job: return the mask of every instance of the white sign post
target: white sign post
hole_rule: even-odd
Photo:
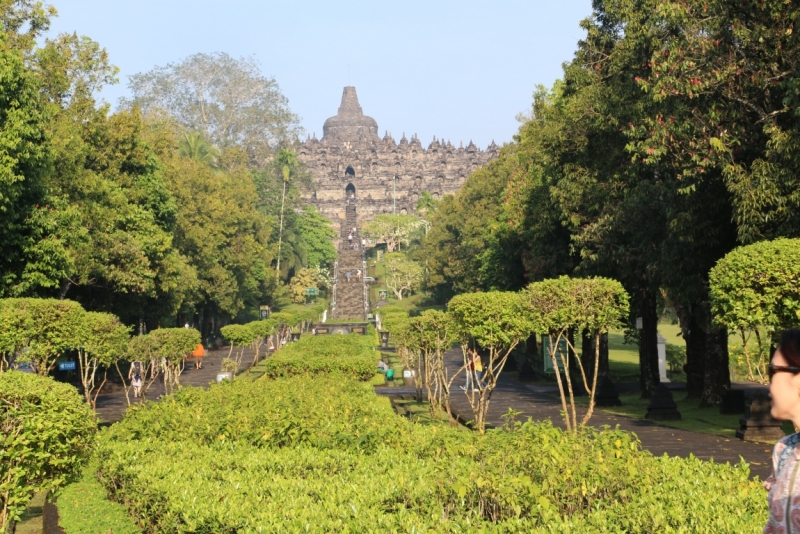
[[[666,339],[659,333],[657,333],[657,343],[658,363],[660,382],[664,383],[665,382],[667,383],[671,381],[667,378],[666,367]]]

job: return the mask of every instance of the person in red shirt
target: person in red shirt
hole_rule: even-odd
[[[194,358],[195,369],[202,369],[202,362],[205,355],[205,349],[201,342],[199,343],[194,350],[192,354]]]

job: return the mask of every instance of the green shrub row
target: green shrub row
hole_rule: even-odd
[[[298,377],[281,380],[257,381],[239,380],[210,386],[208,390],[185,388],[157,403],[148,403],[131,406],[123,422],[113,425],[104,435],[104,443],[115,443],[150,440],[161,443],[183,441],[199,445],[236,442],[257,446],[281,447],[305,443],[321,448],[351,447],[356,439],[361,449],[373,449],[393,431],[386,421],[396,421],[388,400],[377,401],[368,384],[348,380],[340,376],[313,379]]]
[[[203,391],[185,390],[172,399],[137,411],[101,434],[97,450],[102,484],[151,532],[441,532],[446,531],[535,532],[755,532],[766,520],[763,489],[748,477],[748,467],[720,465],[693,459],[655,457],[641,449],[634,435],[616,430],[565,433],[546,422],[524,424],[479,435],[447,426],[419,426],[393,414],[387,400],[371,394],[368,385],[336,378],[299,378],[226,384]]]
[[[264,362],[260,368],[266,377],[274,379],[310,375],[320,375],[338,373],[364,382],[374,377],[379,356],[375,349],[374,341],[372,336],[349,335],[331,336],[311,336],[303,337],[298,341],[287,345]]]

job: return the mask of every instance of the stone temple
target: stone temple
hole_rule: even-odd
[[[485,150],[478,149],[471,141],[467,147],[454,147],[451,143],[434,139],[425,150],[416,135],[407,140],[404,133],[398,144],[388,132],[381,138],[378,133],[378,124],[373,118],[364,115],[358,99],[355,87],[345,87],[338,113],[324,122],[322,139],[311,137],[297,147],[300,160],[304,162],[314,178],[314,190],[304,193],[304,201],[313,205],[338,226],[345,222],[346,199],[354,194],[358,205],[358,224],[371,220],[376,214],[393,213],[394,208],[398,214],[414,213],[421,191],[427,191],[436,199],[459,190],[471,172],[497,156],[498,148],[494,142]]]

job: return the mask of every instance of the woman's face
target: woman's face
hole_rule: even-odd
[[[769,388],[771,399],[771,414],[775,419],[797,421],[800,416],[800,374],[794,374],[787,372],[776,372],[773,376],[770,382]],[[776,366],[786,366],[790,365],[778,348],[774,354],[772,360],[772,364]]]

